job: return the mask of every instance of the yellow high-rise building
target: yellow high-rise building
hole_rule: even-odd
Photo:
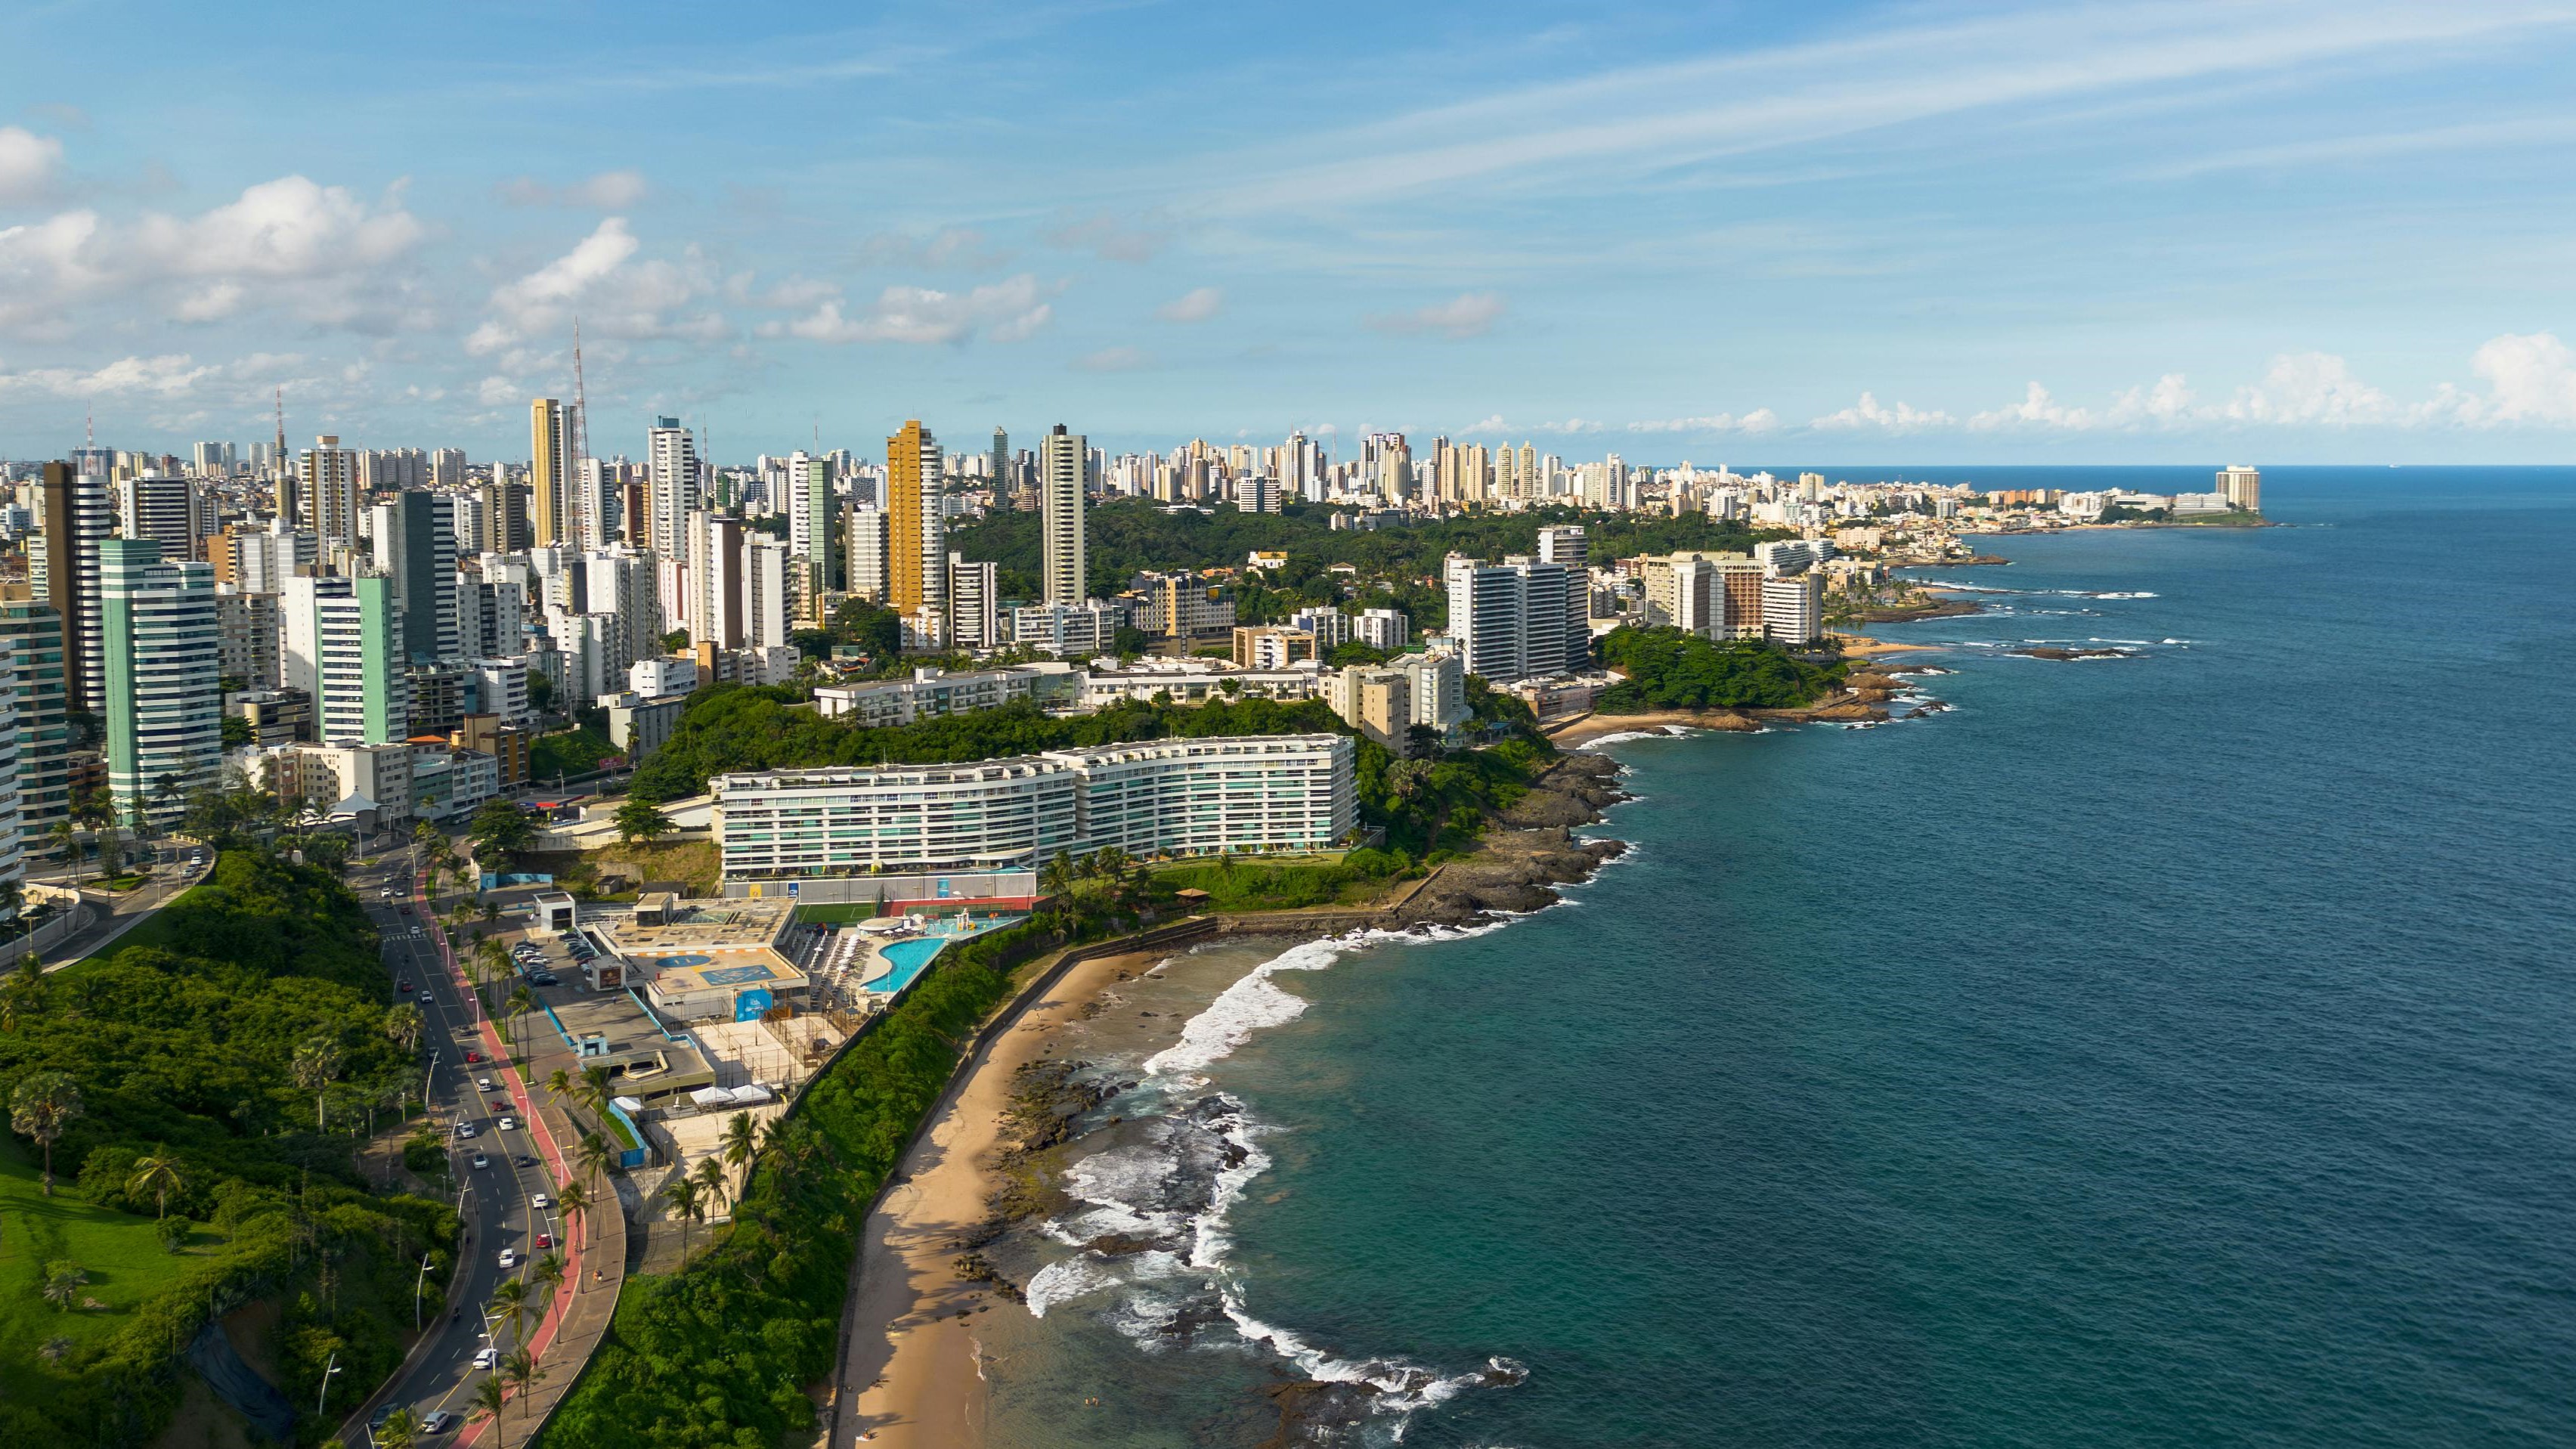
[[[944,605],[944,522],[940,514],[939,491],[943,457],[933,434],[914,418],[888,440],[886,502],[888,542],[888,603],[898,612],[909,616],[927,605]]]
[[[539,547],[552,546],[568,541],[565,507],[569,494],[569,463],[563,406],[558,399],[539,398],[532,401],[531,519],[533,543]]]

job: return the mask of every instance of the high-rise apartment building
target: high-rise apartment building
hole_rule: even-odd
[[[2260,513],[2260,475],[2258,469],[2243,465],[2230,465],[2217,472],[2216,489],[2233,508],[2247,512]]]
[[[114,519],[106,475],[59,462],[43,465],[39,494],[41,538],[31,557],[31,589],[54,609],[65,630],[65,661],[69,709],[93,713],[104,706],[104,682],[99,547],[110,535]]]
[[[359,537],[360,492],[356,451],[340,447],[337,435],[319,435],[314,447],[303,451],[298,460],[298,499],[301,515],[298,521],[324,540],[323,547],[355,545]]]
[[[119,818],[174,822],[185,810],[188,792],[214,782],[221,762],[218,624],[210,565],[194,561],[165,561],[156,541],[112,538],[100,544],[101,609],[105,647],[105,704],[102,713],[111,790]]]
[[[50,604],[35,600],[0,601],[0,650],[5,650],[8,673],[13,676],[18,751],[15,772],[22,829],[32,836],[69,817],[69,728],[65,632],[62,619]]]
[[[531,432],[530,507],[533,546],[552,546],[573,542],[572,526],[579,521],[572,497],[570,417],[563,403],[554,398],[537,398],[531,402]]]
[[[1497,566],[1453,555],[1445,565],[1450,635],[1458,641],[1466,671],[1498,684],[1578,668],[1589,638],[1579,645],[1567,637],[1569,574],[1563,565],[1514,556]]]
[[[1813,571],[1762,580],[1763,633],[1774,643],[1797,645],[1809,644],[1823,635],[1821,577]]]
[[[480,487],[483,533],[471,542],[476,551],[501,552],[523,552],[533,544],[527,487],[496,477]]]
[[[882,509],[873,507],[854,507],[846,514],[846,525],[849,593],[874,604],[887,600],[890,583],[889,515]]]
[[[842,589],[844,573],[840,560],[841,542],[832,464],[828,458],[812,456],[800,451],[790,456],[788,474],[789,549],[805,562],[807,597],[818,602],[825,591]]]
[[[998,594],[998,565],[992,562],[967,562],[960,553],[948,555],[949,591],[949,641],[954,647],[980,649],[1001,647],[1005,643]]]
[[[430,453],[430,482],[433,487],[452,489],[464,487],[466,480],[467,457],[462,449],[443,448],[434,450]]]
[[[285,688],[302,690],[313,700],[316,738],[327,743],[388,744],[408,738],[411,708],[402,616],[393,579],[382,574],[353,577],[306,577],[287,580],[278,608],[282,619],[281,678]]]
[[[941,450],[932,433],[915,418],[888,440],[887,508],[889,537],[889,605],[907,616],[924,611],[945,612],[945,532],[940,486],[943,471]]]
[[[249,593],[217,587],[219,674],[232,690],[272,690],[281,686],[280,640],[283,625],[278,595],[267,593]]]
[[[1010,456],[1007,431],[998,424],[993,431],[988,466],[988,478],[996,492],[996,503],[1002,502],[1002,495],[1016,480],[1010,477]]]
[[[1065,426],[1057,423],[1042,442],[1039,461],[1040,512],[1043,547],[1043,602],[1077,604],[1088,596],[1086,467],[1089,451],[1085,435],[1070,434]]]
[[[462,658],[453,513],[444,497],[422,490],[408,490],[375,507],[372,529],[374,557],[379,570],[391,578],[404,623],[402,659],[411,663],[428,664]]]
[[[196,481],[188,477],[148,474],[125,482],[118,489],[119,531],[128,538],[150,538],[162,544],[165,557],[176,559],[198,557],[208,509]]]
[[[701,511],[689,515],[687,578],[690,595],[687,625],[693,645],[729,650],[742,648],[747,636],[748,587],[744,572],[745,563],[742,519]]]

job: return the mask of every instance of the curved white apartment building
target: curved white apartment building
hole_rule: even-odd
[[[1077,855],[1112,845],[1139,857],[1332,848],[1350,832],[1356,819],[1352,740],[1339,734],[1156,740],[963,764],[736,773],[714,781],[716,836],[727,878],[845,875],[860,872],[1032,868],[1063,852]]]

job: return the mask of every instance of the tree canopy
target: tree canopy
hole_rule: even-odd
[[[1843,666],[1809,663],[1763,640],[1714,641],[1676,628],[1623,626],[1606,635],[1600,645],[1603,661],[1628,677],[1600,694],[1594,707],[1605,715],[1673,709],[1742,708],[1790,708],[1807,704],[1831,688],[1841,675]]]

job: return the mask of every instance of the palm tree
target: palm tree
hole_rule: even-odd
[[[607,1066],[597,1063],[582,1068],[581,1076],[581,1098],[596,1118],[605,1121],[611,1096],[611,1073]]]
[[[497,1373],[479,1382],[469,1402],[471,1417],[478,1422],[487,1419],[497,1421],[506,1403],[506,1391]]]
[[[511,1277],[503,1280],[494,1290],[490,1302],[491,1309],[497,1314],[508,1318],[514,1340],[521,1333],[525,1318],[532,1308],[530,1291],[525,1278]]]
[[[575,1151],[576,1164],[582,1169],[586,1178],[593,1181],[609,1166],[613,1151],[603,1136],[594,1132],[584,1132],[581,1137]]]
[[[74,883],[77,884],[77,832],[71,819],[66,815],[55,822],[46,832],[48,838],[59,852],[67,865],[73,866]]]
[[[509,1355],[502,1363],[501,1373],[516,1389],[523,1405],[523,1422],[532,1412],[530,1405],[530,1390],[547,1376],[534,1357],[523,1348]]]
[[[325,1037],[316,1036],[297,1048],[292,1059],[291,1074],[300,1087],[315,1092],[317,1105],[317,1131],[327,1125],[325,1114],[325,1093],[328,1083],[337,1076],[342,1061],[338,1045]]]
[[[557,1194],[557,1205],[566,1218],[570,1220],[576,1233],[584,1226],[591,1203],[588,1190],[581,1181],[575,1180],[562,1185]]]
[[[720,1157],[711,1156],[701,1160],[694,1171],[701,1190],[708,1196],[711,1206],[719,1205],[730,1196],[725,1164]]]
[[[50,1164],[51,1151],[70,1121],[84,1114],[84,1108],[77,1087],[68,1076],[58,1071],[39,1071],[21,1079],[11,1099],[13,1129],[42,1145],[44,1160],[41,1180],[43,1195],[51,1197],[54,1180]]]
[[[549,1295],[559,1290],[564,1279],[566,1266],[564,1257],[559,1253],[550,1251],[538,1259],[532,1267],[532,1275],[535,1281],[546,1289]]]
[[[128,1193],[136,1196],[150,1194],[156,1202],[156,1218],[166,1217],[166,1200],[170,1193],[184,1189],[184,1181],[180,1172],[178,1160],[165,1150],[137,1159],[126,1187]]]
[[[41,1289],[42,1297],[55,1304],[60,1311],[69,1311],[80,1290],[89,1280],[87,1272],[69,1260],[55,1260],[46,1265]]]
[[[537,1000],[525,985],[515,988],[504,1004],[504,1009],[511,1021],[510,1041],[515,1046],[519,1027],[525,1014],[537,1007]]]
[[[422,1431],[422,1422],[409,1406],[396,1407],[375,1430],[375,1443],[378,1449],[411,1449]]]
[[[723,1141],[723,1159],[728,1165],[742,1167],[754,1156],[755,1124],[749,1112],[734,1114],[727,1124]],[[744,1180],[748,1183],[748,1168]]]
[[[395,1006],[387,1014],[384,1026],[385,1035],[408,1053],[416,1049],[423,1035],[425,1023],[417,1005],[406,1002]]]
[[[702,1219],[703,1211],[698,1182],[684,1173],[675,1176],[663,1191],[663,1196],[683,1228],[683,1258],[687,1254],[690,1221]]]

